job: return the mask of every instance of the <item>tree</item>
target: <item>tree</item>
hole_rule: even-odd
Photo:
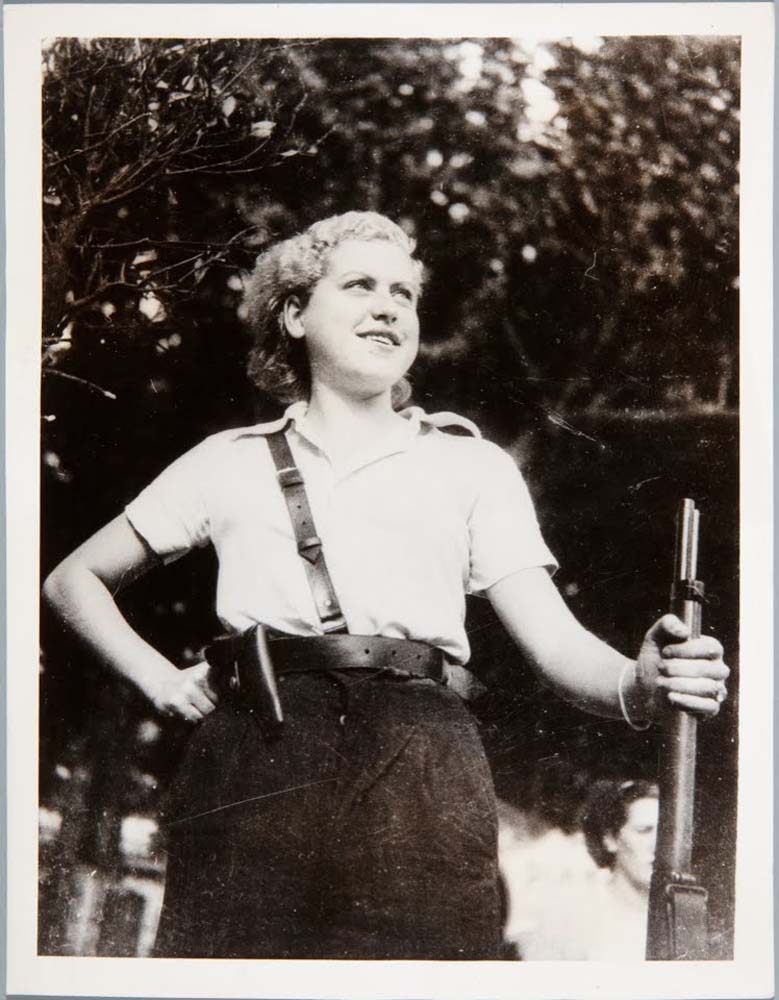
[[[732,407],[737,399],[738,219],[738,44],[734,39],[662,38],[609,39],[595,52],[585,55],[570,45],[556,45],[557,66],[547,75],[566,123],[555,159],[555,180],[550,189],[556,231],[571,280],[570,290],[585,300],[585,306],[560,335],[576,342],[590,384],[577,394],[591,405],[681,408],[691,405]]]
[[[46,250],[44,263],[46,374],[90,378],[105,366],[105,346],[120,354],[152,351],[185,353],[194,342],[193,326],[216,322],[238,330],[240,272],[264,243],[322,216],[357,205],[388,212],[416,232],[431,274],[423,319],[427,345],[418,380],[420,395],[453,396],[505,434],[517,431],[489,400],[510,398],[563,412],[607,407],[733,406],[736,386],[734,324],[737,301],[737,45],[728,39],[618,38],[587,52],[569,43],[535,47],[536,59],[513,40],[354,40],[272,41],[58,40],[45,53],[44,102]],[[545,100],[548,120],[531,120]]]

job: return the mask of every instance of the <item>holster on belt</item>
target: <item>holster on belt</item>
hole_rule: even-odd
[[[220,696],[238,701],[261,719],[278,727],[283,723],[284,717],[277,686],[273,663],[271,659],[266,631],[262,624],[258,624],[241,633],[217,638],[204,649],[204,656],[210,666],[209,681]]]

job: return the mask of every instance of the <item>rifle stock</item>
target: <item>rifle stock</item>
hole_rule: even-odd
[[[691,870],[696,753],[697,720],[691,713],[674,708],[667,708],[663,719],[658,774],[660,805],[658,832],[650,897],[646,958],[652,960],[698,960],[708,958],[707,893],[697,882]],[[701,635],[701,609],[704,592],[703,584],[696,579],[699,517],[694,501],[686,499],[681,502],[677,517],[675,564],[671,600],[672,611],[689,626],[692,638]]]

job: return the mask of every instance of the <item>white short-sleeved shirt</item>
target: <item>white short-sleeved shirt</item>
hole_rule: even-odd
[[[351,633],[420,640],[442,648],[452,663],[464,664],[471,655],[464,627],[466,592],[480,593],[511,573],[534,566],[556,567],[555,560],[542,538],[528,490],[511,456],[482,438],[473,424],[453,414],[426,415],[419,407],[407,408],[393,431],[338,467],[306,429],[306,403],[291,405],[282,420],[216,433],[168,466],[125,510],[132,525],[158,555],[169,562],[193,548],[212,542],[218,555],[217,614],[227,629],[240,631],[258,622],[291,634],[314,635],[322,632],[265,436],[286,425],[289,443],[303,477],[332,580]],[[469,436],[452,435],[439,428],[454,424],[467,429]]]

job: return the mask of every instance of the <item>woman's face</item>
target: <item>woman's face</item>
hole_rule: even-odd
[[[313,386],[320,382],[348,395],[367,397],[387,392],[407,371],[417,354],[419,337],[417,306],[419,286],[413,261],[403,249],[389,242],[349,240],[339,244],[328,256],[325,273],[315,286],[305,307],[293,296],[285,306],[285,320],[290,337],[305,339]]]
[[[628,804],[626,822],[616,836],[607,836],[604,840],[605,845],[614,855],[614,873],[623,875],[635,888],[648,891],[651,881],[655,850],[658,818],[658,799],[654,797],[645,797]]]

